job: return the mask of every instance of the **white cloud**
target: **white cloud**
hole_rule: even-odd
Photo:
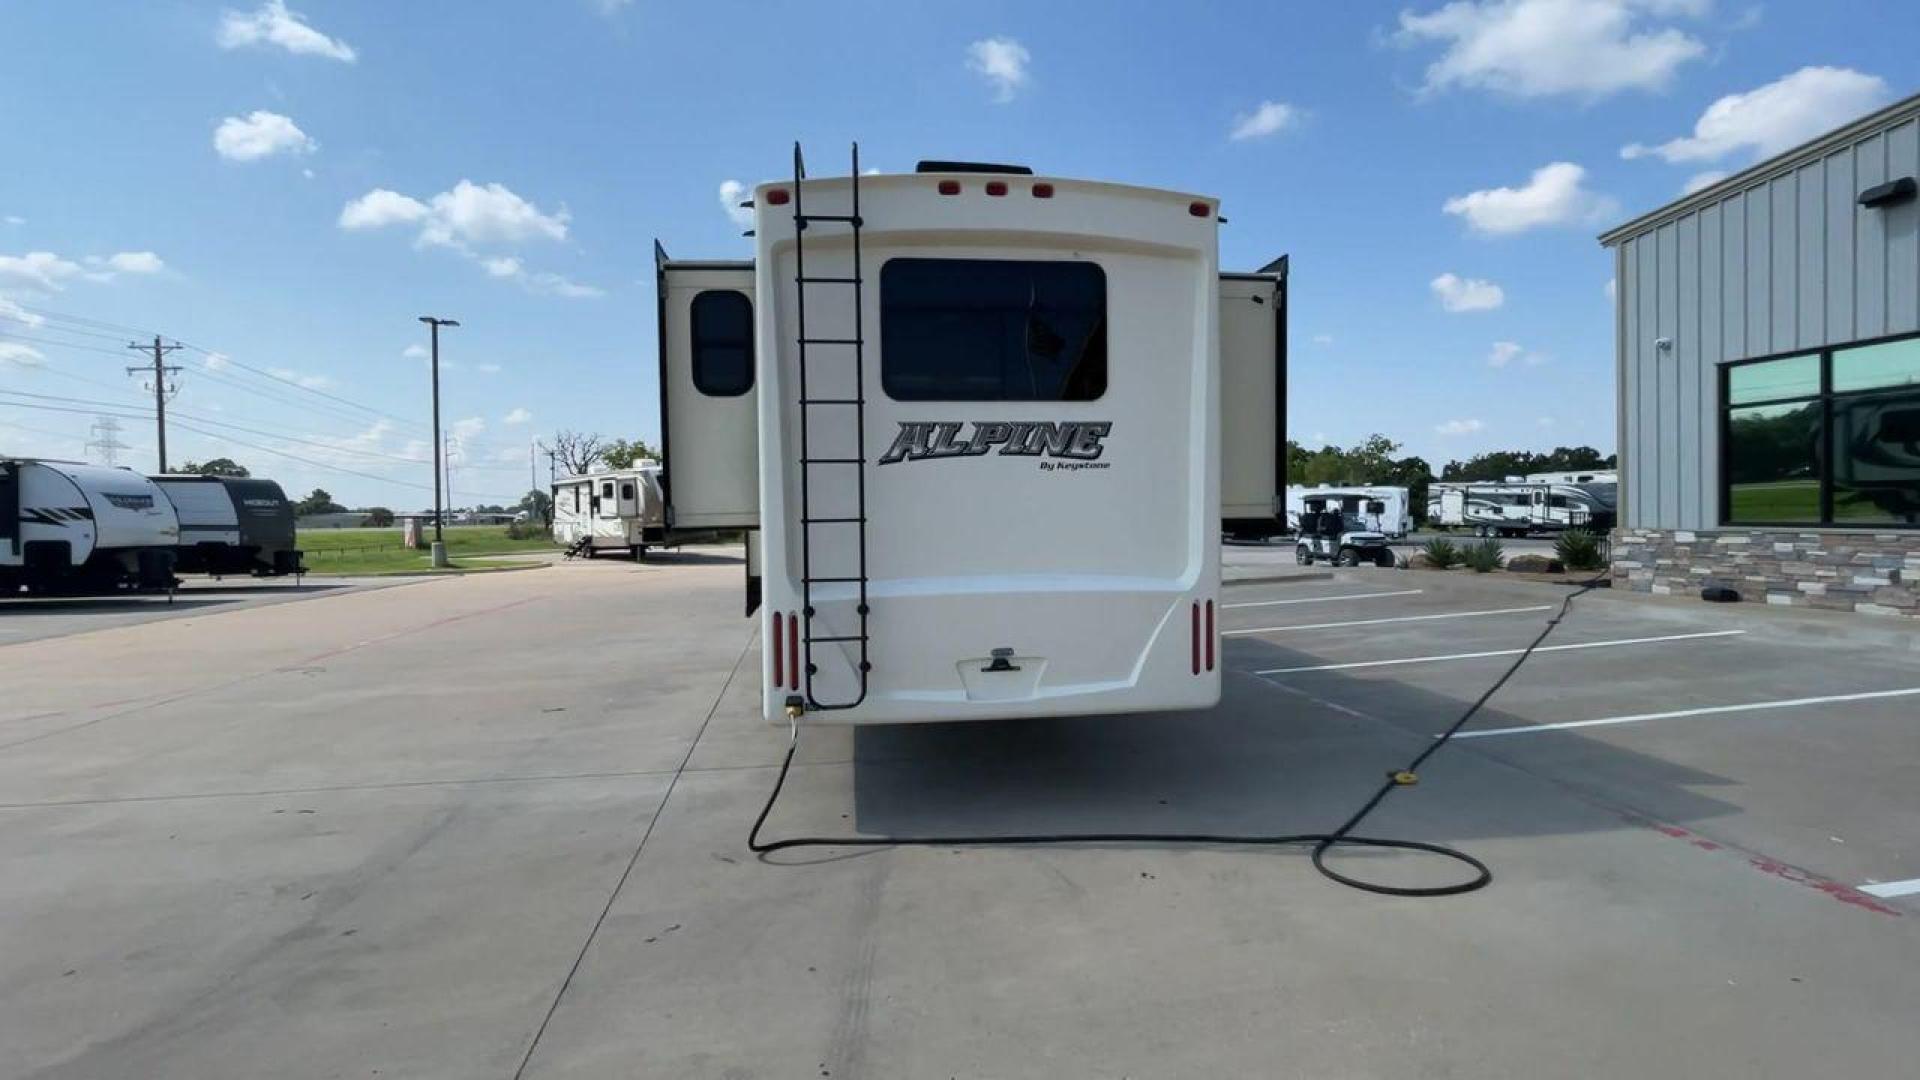
[[[1264,100],[1251,112],[1237,116],[1229,137],[1236,142],[1267,137],[1277,133],[1295,124],[1299,118],[1299,110],[1293,106],[1279,101]]]
[[[44,355],[36,349],[25,344],[0,340],[0,368],[36,368],[45,365]]]
[[[1324,345],[1329,345],[1333,344],[1335,340],[1334,335],[1326,333],[1315,334],[1312,339],[1315,344]]]
[[[578,299],[598,298],[605,295],[605,291],[597,286],[576,282],[556,273],[540,272],[525,277],[526,288],[535,293]]]
[[[503,370],[502,365],[495,363],[483,363],[476,366],[480,373],[489,375],[498,374]]]
[[[1446,436],[1464,435],[1478,432],[1484,429],[1484,423],[1478,419],[1454,419],[1435,426],[1436,433]]]
[[[26,224],[26,219],[22,216],[10,214],[0,218],[1,221],[10,226],[20,226]]]
[[[222,48],[231,49],[266,44],[276,46],[296,55],[314,55],[352,64],[356,58],[355,50],[343,41],[327,36],[307,24],[301,15],[289,11],[282,0],[268,0],[259,9],[249,14],[230,10],[223,12],[215,40]]]
[[[1555,418],[1548,416],[1543,416],[1536,419],[1536,425],[1542,428],[1552,428],[1555,424]]]
[[[1528,366],[1536,366],[1546,362],[1547,357],[1539,352],[1529,351],[1519,344],[1511,341],[1497,341],[1493,345],[1486,362],[1490,367],[1499,368],[1506,367],[1515,360],[1520,360]]]
[[[994,90],[994,100],[999,103],[1009,103],[1029,81],[1028,66],[1032,57],[1029,51],[1014,38],[995,37],[976,41],[968,46],[968,68],[985,78]]]
[[[156,274],[165,269],[165,263],[152,251],[140,251],[138,252],[120,252],[99,261],[114,272],[134,274]]]
[[[230,116],[223,119],[215,131],[213,143],[218,154],[227,160],[245,162],[284,153],[289,154],[311,153],[318,145],[287,116],[263,110],[255,110],[244,117]]]
[[[403,349],[402,356],[406,358],[417,359],[427,359],[431,353],[428,347],[416,343],[410,345]]]
[[[1479,190],[1447,200],[1443,206],[1444,212],[1463,217],[1474,230],[1491,234],[1511,234],[1539,227],[1590,224],[1619,212],[1617,202],[1583,187],[1585,169],[1569,162],[1554,162],[1535,170],[1525,186]]]
[[[718,188],[718,199],[729,219],[737,226],[744,228],[753,226],[754,213],[751,208],[740,205],[748,190],[746,185],[738,180],[728,179],[721,182]]]
[[[408,224],[424,220],[430,211],[426,205],[408,196],[386,189],[375,189],[347,203],[338,218],[338,226],[347,230],[377,229],[396,224]]]
[[[231,365],[230,359],[225,353],[213,352],[206,355],[202,362],[206,369],[212,371],[222,371],[228,369]]]
[[[1430,289],[1447,311],[1457,313],[1497,309],[1504,304],[1504,291],[1498,284],[1480,279],[1462,278],[1448,271],[1430,281]]]
[[[84,273],[82,265],[45,251],[32,251],[19,256],[0,255],[0,285],[11,284],[31,287],[49,291],[58,291],[64,288],[64,282]]]
[[[1675,27],[1653,25],[1655,20],[1680,15],[1699,16],[1710,6],[1710,0],[1456,0],[1423,14],[1403,10],[1397,39],[1403,44],[1441,43],[1444,51],[1426,70],[1425,90],[1433,92],[1456,88],[1480,89],[1523,97],[1569,94],[1594,99],[1627,90],[1658,90],[1668,84],[1678,67],[1705,54],[1705,44]]]
[[[1682,195],[1689,195],[1718,183],[1730,174],[1724,170],[1706,170],[1690,176],[1682,187]]]
[[[325,389],[334,385],[334,381],[329,377],[324,375],[303,373],[295,370],[282,367],[268,367],[268,372],[275,377],[308,389]]]
[[[518,277],[522,272],[523,268],[521,260],[517,257],[504,256],[481,259],[481,264],[489,276],[500,278]]]
[[[533,414],[523,407],[516,407],[502,417],[502,423],[509,425],[522,425],[530,422],[533,418]]]
[[[1693,134],[1653,146],[1635,143],[1622,148],[1621,156],[1630,159],[1652,155],[1672,163],[1719,160],[1740,151],[1751,151],[1754,160],[1779,153],[1875,109],[1891,98],[1891,89],[1883,79],[1846,68],[1808,66],[1750,91],[1726,95],[1713,102],[1696,121]]]
[[[477,416],[460,419],[453,422],[448,426],[448,430],[455,439],[464,441],[476,437],[486,430],[486,424],[483,418]]]
[[[46,322],[44,317],[21,308],[18,304],[3,296],[0,296],[0,322],[13,322],[29,328],[39,327]]]

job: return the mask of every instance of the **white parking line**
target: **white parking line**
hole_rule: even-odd
[[[1858,891],[1883,899],[1896,898],[1920,893],[1920,878],[1901,881],[1873,883],[1859,886]]]
[[[1223,610],[1254,607],[1288,605],[1343,600],[1355,600],[1416,595],[1422,593],[1421,588],[1395,591],[1376,592],[1313,597],[1232,603],[1220,605]]]
[[[1715,706],[1665,712],[1628,715],[1588,720],[1458,732],[1454,738],[1475,738],[1623,724],[1652,720],[1680,718],[1703,715],[1766,710],[1883,699],[1920,695],[1920,687],[1903,689]]]
[[[1341,670],[1463,660],[1517,655],[1527,650],[1521,648],[1506,649],[1380,660],[1351,662],[1259,670],[1255,674],[1262,675]],[[1715,631],[1622,639],[1538,647],[1534,653],[1543,653],[1735,636],[1745,634],[1744,630]]]
[[[1433,614],[1311,624],[1304,624],[1224,631],[1221,636],[1230,636],[1302,630],[1324,629],[1403,622],[1439,620],[1481,616],[1526,613],[1553,610],[1556,605],[1537,605],[1522,607]]]

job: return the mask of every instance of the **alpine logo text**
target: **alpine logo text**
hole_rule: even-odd
[[[891,446],[877,463],[883,465],[911,460],[985,456],[997,448],[1000,456],[1049,457],[1084,462],[1100,459],[1105,448],[1100,441],[1111,432],[1112,422],[1081,422],[1015,421],[1011,422],[903,421]]]

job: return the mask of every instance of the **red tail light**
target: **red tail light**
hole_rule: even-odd
[[[788,642],[789,658],[789,674],[792,689],[796,691],[800,689],[800,634],[797,614],[789,613],[788,618],[789,638]]]
[[[768,203],[775,206],[786,205],[790,199],[790,195],[787,190],[775,188],[766,191],[765,198]]]
[[[1054,186],[1050,183],[1041,182],[1033,185],[1031,191],[1033,196],[1037,198],[1052,198],[1054,195]]]
[[[952,196],[960,194],[961,190],[961,185],[959,181],[955,180],[943,180],[938,183],[937,187],[939,194],[946,196]]]
[[[784,687],[786,682],[785,675],[785,652],[784,633],[785,617],[783,613],[776,613],[773,620],[771,648],[772,658],[773,686]]]
[[[1215,639],[1214,601],[1210,599],[1206,602],[1205,621],[1205,667],[1209,672],[1215,669]]]
[[[1212,211],[1208,204],[1204,202],[1195,201],[1191,203],[1188,208],[1189,214],[1196,217],[1206,217],[1211,215]]]
[[[1000,181],[990,181],[985,184],[985,193],[990,196],[997,197],[1001,197],[1006,195],[1008,191],[1007,183]]]
[[[1199,603],[1195,601],[1192,606],[1191,613],[1191,666],[1193,675],[1199,675],[1201,668],[1202,648],[1200,638],[1201,615]]]

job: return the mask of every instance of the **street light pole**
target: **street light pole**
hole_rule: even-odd
[[[432,562],[435,567],[444,567],[447,563],[442,528],[443,513],[442,502],[442,452],[440,428],[439,362],[439,332],[442,327],[458,327],[459,321],[422,315],[418,320],[430,326],[431,344],[430,365],[431,371],[434,472],[434,520],[435,534],[432,553]]]

